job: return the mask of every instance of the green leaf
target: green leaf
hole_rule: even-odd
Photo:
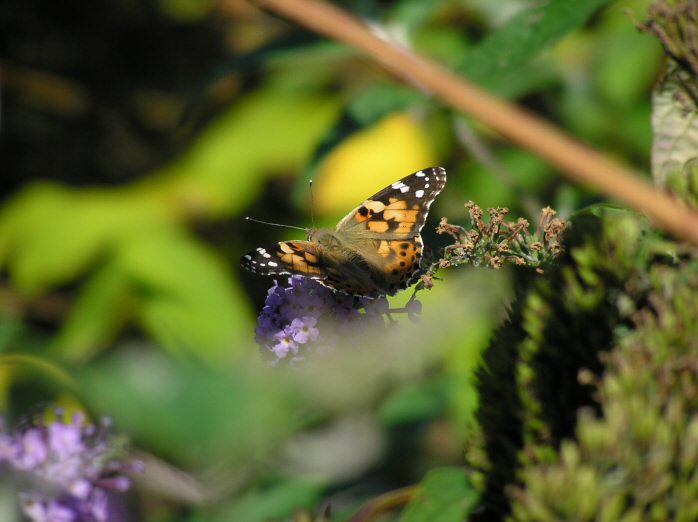
[[[506,96],[517,95],[527,88],[522,82],[530,82],[529,69],[524,70],[535,57],[555,43],[568,33],[580,26],[602,6],[610,0],[579,0],[572,2],[568,0],[551,0],[543,5],[522,12],[514,16],[500,29],[490,34],[466,56],[463,65],[459,70],[472,81],[487,89]]]
[[[248,463],[268,455],[298,425],[294,415],[297,396],[280,376],[248,364],[235,369],[220,365],[215,368],[192,361],[178,362],[146,346],[131,346],[121,345],[116,353],[78,372],[77,377],[83,399],[96,411],[108,412],[121,431],[129,433],[140,444],[172,460],[190,465]]]
[[[393,392],[383,403],[380,408],[380,417],[386,424],[391,425],[418,420],[433,416],[443,411],[447,403],[446,379],[440,377],[425,382],[415,383],[409,383]]]
[[[27,294],[35,294],[51,286],[71,281],[84,271],[116,241],[134,231],[156,226],[165,219],[153,203],[123,191],[115,190],[75,190],[47,183],[40,183],[31,186],[19,194],[4,210],[0,216],[0,265],[7,265],[15,287]]]
[[[103,266],[89,279],[82,289],[52,346],[52,350],[63,358],[73,360],[85,360],[107,346],[115,337],[120,329],[133,315],[135,306],[134,291],[128,284],[128,274],[116,263],[112,261]]]
[[[478,495],[471,485],[466,472],[459,468],[442,467],[431,470],[420,484],[420,489],[417,495],[407,506],[401,518],[402,522],[461,522],[466,519],[478,502]]]
[[[40,374],[43,382],[50,382],[63,390],[67,389],[73,391],[75,387],[75,383],[71,375],[67,373],[64,369],[53,362],[43,357],[16,353],[7,353],[0,356],[0,370],[13,370],[16,372],[21,369],[25,371],[29,371]]]
[[[0,354],[9,351],[14,344],[20,339],[25,332],[25,327],[23,323],[8,314],[7,316],[0,314]]]
[[[336,116],[338,103],[330,98],[314,94],[287,92],[280,89],[266,88],[249,95],[215,120],[182,157],[162,170],[158,175],[142,184],[155,198],[166,201],[174,215],[190,212],[212,216],[230,215],[247,205],[261,189],[264,179],[275,172],[288,172],[300,168],[307,163],[322,134]]]
[[[253,328],[247,301],[241,289],[229,276],[221,260],[194,239],[173,230],[169,233],[161,233],[155,236],[146,236],[130,242],[120,254],[118,260],[129,279],[130,284],[137,292],[138,303],[137,319],[154,339],[176,353],[188,353],[213,361],[221,361],[241,352],[251,341]]]
[[[242,291],[229,276],[221,261],[194,239],[183,234],[172,227],[164,227],[158,231],[147,232],[124,243],[116,256],[90,279],[80,295],[58,338],[56,348],[63,356],[73,359],[84,359],[105,348],[126,321],[137,321],[160,345],[179,355],[189,354],[215,363],[240,355],[251,339],[253,328],[248,303]]]
[[[386,5],[390,12],[390,17],[395,23],[405,27],[408,31],[421,25],[426,21],[433,17],[435,12],[449,3],[448,0],[403,0]]]
[[[412,88],[397,84],[378,84],[365,89],[355,96],[351,101],[347,109],[348,113],[360,128],[373,124],[389,114],[427,101],[427,97],[422,93],[416,91]]]
[[[250,522],[263,522],[276,519],[285,519],[295,511],[302,508],[311,509],[320,500],[323,486],[319,483],[297,478],[290,478],[271,487],[249,491],[229,507],[217,515],[207,520],[224,522],[235,520]]]

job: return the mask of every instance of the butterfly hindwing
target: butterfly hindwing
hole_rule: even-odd
[[[381,273],[385,279],[386,294],[392,295],[397,291],[408,287],[413,281],[419,269],[423,245],[422,247],[421,236],[418,236],[413,238],[393,240],[382,240],[378,250],[383,259],[383,264]]]
[[[283,241],[267,247],[260,247],[244,255],[240,260],[243,267],[255,273],[263,275],[297,274],[320,279],[323,275],[320,265],[318,246],[310,241]]]
[[[390,185],[369,198],[347,215],[336,227],[336,232],[350,236],[384,238],[404,238],[417,236],[424,225],[429,207],[446,183],[446,170],[440,167],[432,167],[412,174]]]

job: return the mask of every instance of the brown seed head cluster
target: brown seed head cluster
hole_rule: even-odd
[[[444,248],[443,255],[432,263],[424,272],[418,287],[430,289],[434,284],[435,274],[439,269],[468,264],[498,269],[506,265],[527,266],[539,273],[543,273],[543,267],[559,256],[562,250],[561,239],[567,225],[566,221],[555,218],[556,211],[549,207],[542,209],[536,230],[532,234],[529,230],[530,224],[525,218],[519,218],[514,221],[504,221],[509,212],[507,208],[487,208],[487,221],[484,220],[485,212],[471,200],[465,204],[469,218],[469,228],[449,223],[447,218],[443,217],[436,229],[436,233],[452,237],[452,242]]]

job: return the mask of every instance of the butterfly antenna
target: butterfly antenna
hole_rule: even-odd
[[[289,228],[301,230],[307,232],[307,229],[300,227],[270,222],[268,222],[260,220],[247,216],[246,215],[245,220],[262,224],[281,227],[285,228]]]
[[[314,222],[314,200],[313,185],[313,181],[311,178],[309,181],[310,203],[311,225],[312,228],[315,229]]]

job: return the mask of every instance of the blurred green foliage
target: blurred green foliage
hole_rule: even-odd
[[[478,496],[469,484],[469,479],[464,470],[455,468],[435,468],[429,472],[422,482],[420,491],[407,507],[402,519],[407,522],[417,522],[425,520],[431,520],[435,522],[455,522],[460,521],[467,517],[476,505]]]
[[[419,482],[418,492],[402,513],[384,514],[386,520],[500,519],[510,511],[521,520],[564,518],[579,507],[577,490],[595,499],[597,512],[621,514],[629,503],[651,502],[659,520],[681,501],[666,490],[670,466],[683,470],[692,456],[695,405],[672,386],[646,395],[661,366],[692,337],[690,296],[696,268],[682,245],[664,240],[638,215],[603,205],[579,212],[602,197],[562,180],[546,163],[374,66],[353,50],[310,34],[240,1],[153,0],[141,3],[101,0],[90,7],[9,0],[0,7],[0,76],[3,81],[1,153],[3,199],[0,217],[0,406],[11,421],[49,401],[114,418],[116,428],[130,437],[148,465],[134,495],[133,520],[241,521],[302,520],[299,510],[321,513],[329,504],[331,520],[349,520],[365,502],[385,492]],[[317,221],[329,227],[363,197],[429,162],[446,166],[450,182],[433,207],[423,238],[435,252],[441,245],[433,231],[440,215],[463,225],[467,199],[532,219],[548,204],[573,221],[562,264],[541,274],[481,269],[442,271],[433,291],[419,293],[424,312],[416,325],[401,317],[388,334],[369,331],[344,343],[336,353],[288,370],[265,367],[254,342],[254,319],[272,282],[240,271],[237,259],[250,248],[301,235],[244,221],[244,215],[304,227],[310,223],[307,179],[315,180]],[[494,93],[518,101],[610,155],[648,172],[652,137],[650,96],[664,53],[654,37],[637,31],[624,9],[643,19],[647,0],[528,1],[402,0],[393,3],[349,0],[340,4],[375,24],[384,35],[444,63]],[[646,470],[635,453],[622,460],[624,503],[603,497],[614,472],[601,461],[614,459],[620,446],[644,448],[667,441],[686,442],[686,452],[662,456],[662,469],[652,468],[653,496],[634,498]],[[644,398],[653,409],[646,426],[627,414]],[[637,354],[647,355],[648,369],[627,374],[626,364],[638,369]],[[11,497],[1,487],[0,513],[10,513]],[[693,492],[688,470],[676,483]],[[407,292],[390,299],[394,307],[405,306]],[[648,440],[647,430],[662,434],[660,442]],[[594,377],[580,383],[582,369]]]
[[[545,454],[574,434],[578,408],[596,406],[595,388],[578,380],[580,369],[599,375],[604,369],[598,355],[612,347],[615,335],[629,327],[634,305],[646,302],[647,284],[632,277],[644,278],[643,269],[652,255],[659,255],[658,241],[648,233],[647,224],[637,215],[624,210],[599,206],[574,216],[566,238],[565,255],[544,280],[524,274],[518,280],[517,299],[505,325],[500,329],[486,354],[480,376],[481,407],[478,416],[484,435],[485,459],[477,464],[487,470],[484,478],[486,512],[481,516],[498,516],[507,509],[506,487],[517,482],[517,467],[525,466],[532,456],[529,447],[541,442],[541,453]],[[664,245],[667,249],[662,257],[671,263],[671,246]]]
[[[528,365],[528,381],[517,381],[518,393],[526,393],[517,416],[522,422],[524,437],[519,463],[523,468],[514,497],[513,518],[519,520],[581,519],[585,520],[693,520],[698,513],[695,494],[698,486],[693,466],[696,449],[696,398],[695,383],[695,303],[696,265],[692,256],[681,255],[682,247],[648,232],[646,223],[639,223],[637,216],[621,212],[602,213],[596,219],[602,240],[587,241],[583,249],[572,247],[570,265],[559,267],[571,277],[546,298],[546,321],[530,325],[524,342],[532,347],[531,357],[518,363],[517,374],[524,374],[523,365]],[[575,345],[562,346],[556,338],[554,324],[565,324],[568,329],[589,322],[589,311],[604,311],[605,339],[585,339],[577,333],[587,352],[581,353]],[[559,374],[565,370],[558,354],[564,349],[566,366],[579,373],[576,386],[562,388],[563,383],[574,384],[575,375],[560,380]],[[591,346],[604,352],[599,364],[588,364]],[[577,415],[575,407],[566,415],[551,408],[579,406],[588,405]],[[583,233],[594,233],[589,226]],[[551,379],[553,370],[559,377]]]

